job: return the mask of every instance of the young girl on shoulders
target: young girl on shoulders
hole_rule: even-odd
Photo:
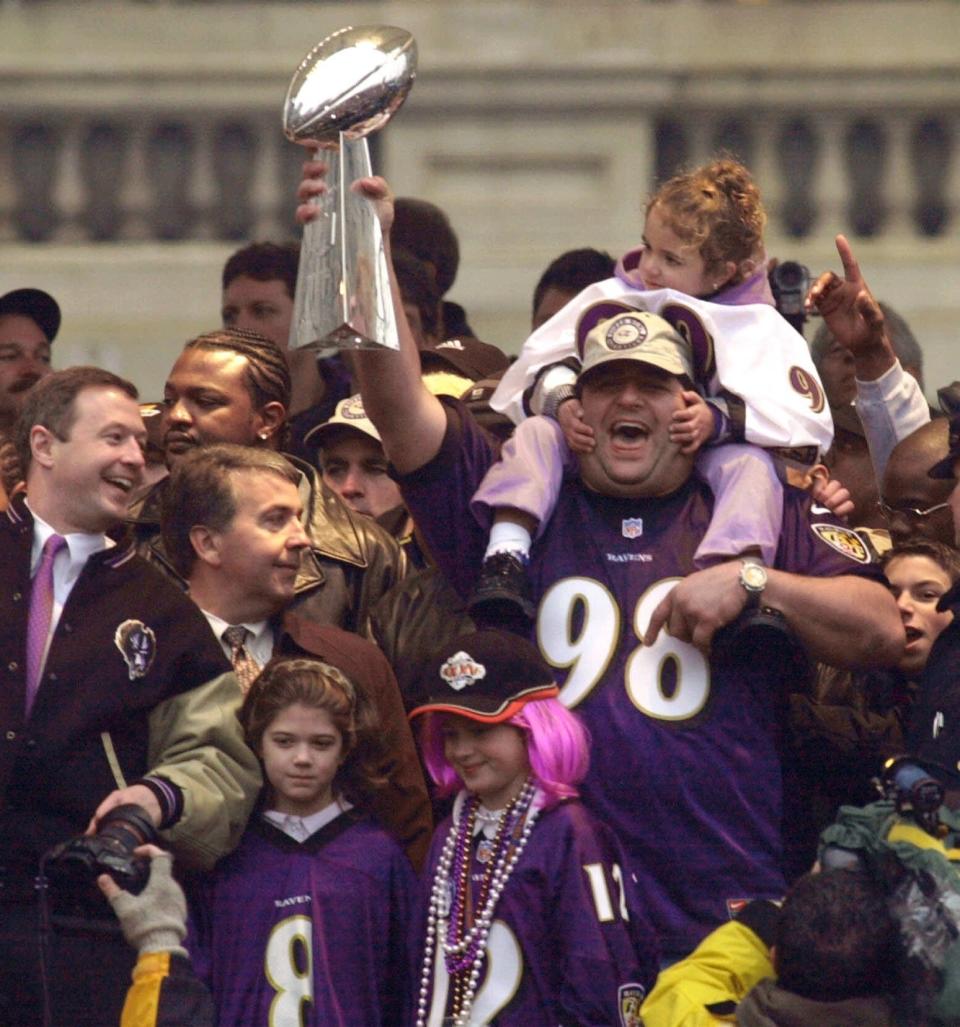
[[[272,659],[252,685],[239,714],[249,746],[260,756],[266,780],[262,800],[238,846],[192,894],[188,947],[198,974],[211,988],[220,1024],[263,1023],[364,1027],[400,1024],[408,1008],[407,995],[409,906],[417,885],[409,861],[391,837],[362,814],[363,801],[374,786],[373,716],[342,672],[315,659],[285,657]]]
[[[696,554],[698,567],[749,553],[772,564],[782,520],[784,467],[809,468],[832,443],[832,420],[805,340],[776,311],[768,282],[763,236],[766,217],[757,188],[745,166],[723,158],[667,181],[648,202],[643,245],[620,259],[615,277],[588,287],[528,339],[518,360],[506,373],[491,402],[520,424],[474,498],[473,509],[482,523],[494,523],[475,612],[500,613],[499,595],[513,580],[521,584],[532,541],[552,514],[570,451],[589,452],[595,443],[591,429],[583,423],[576,390],[577,338],[585,336],[584,317],[594,326],[632,309],[648,310],[668,320],[689,343],[698,391],[685,391],[671,427],[671,440],[687,454],[702,448],[697,467],[716,497],[713,521]]]
[[[635,900],[634,885],[615,837],[578,802],[576,786],[587,770],[587,735],[578,718],[560,703],[551,673],[530,643],[505,631],[480,631],[455,640],[425,669],[424,700],[410,715],[423,718],[421,738],[425,763],[441,795],[457,794],[452,816],[437,828],[428,858],[413,939],[419,946],[416,1027],[497,1023],[501,1027],[555,1027],[559,1023],[590,1025],[626,1023],[657,975],[656,945]]]

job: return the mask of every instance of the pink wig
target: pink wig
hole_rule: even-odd
[[[569,710],[556,698],[548,698],[526,703],[518,714],[503,722],[519,729],[524,733],[533,780],[545,795],[544,808],[550,808],[562,799],[578,796],[577,786],[586,774],[589,762],[589,735],[580,718]],[[423,718],[420,739],[424,761],[441,798],[454,793],[465,786],[445,756],[442,725],[453,714],[427,713]],[[475,723],[484,723],[480,719],[469,718]]]

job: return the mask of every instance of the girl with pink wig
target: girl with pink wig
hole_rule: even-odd
[[[436,830],[427,863],[414,939],[421,952],[415,986],[417,1027],[496,1023],[502,1027],[554,1027],[558,1023],[597,1024],[630,1023],[657,971],[654,939],[637,905],[633,881],[617,840],[579,803],[577,789],[588,768],[588,734],[577,716],[561,705],[553,675],[530,642],[505,631],[485,630],[457,638],[428,665],[421,682],[425,695],[410,717],[423,718],[420,738],[425,762],[441,796],[456,794],[452,815]]]

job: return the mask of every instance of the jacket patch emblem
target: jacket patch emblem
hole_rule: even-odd
[[[869,564],[871,560],[870,552],[865,544],[856,531],[842,526],[822,523],[811,525],[812,531],[824,542],[832,548],[848,558],[862,564]]]
[[[450,687],[459,692],[468,685],[472,685],[486,676],[486,668],[464,651],[460,651],[449,658],[440,666],[439,675]]]
[[[114,638],[114,642],[127,664],[129,676],[129,680],[133,681],[144,677],[154,662],[156,651],[156,639],[154,631],[139,620],[126,620],[117,627]]]
[[[622,536],[627,539],[636,539],[643,535],[643,519],[639,517],[633,518],[624,518],[622,521]]]
[[[643,986],[637,983],[629,983],[619,986],[618,991],[618,1004],[620,1027],[641,1027],[642,1023],[640,1016],[640,1011],[645,994]]]

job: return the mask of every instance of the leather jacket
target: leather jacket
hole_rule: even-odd
[[[409,711],[422,700],[420,677],[424,663],[435,655],[441,647],[476,627],[466,611],[466,604],[435,565],[414,572],[384,596],[373,609],[365,628],[365,633],[383,652],[396,675],[405,707]]]

